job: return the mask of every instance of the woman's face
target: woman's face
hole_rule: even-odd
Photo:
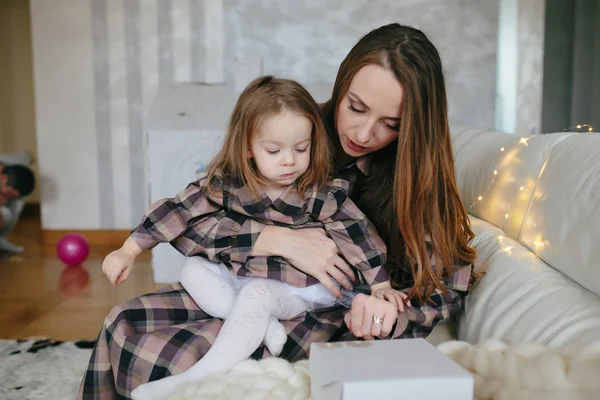
[[[391,71],[385,69],[379,65],[371,64],[360,69],[353,78],[348,91],[338,105],[336,119],[336,126],[344,152],[350,157],[359,157],[383,148],[396,139],[399,131],[403,91],[402,87]]]

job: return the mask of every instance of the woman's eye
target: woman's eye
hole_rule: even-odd
[[[356,108],[351,104],[347,107],[353,112],[358,113],[362,113],[366,112],[364,110],[360,110]]]
[[[400,128],[400,126],[399,125],[389,124],[385,123],[386,127],[387,127],[392,130],[398,132]]]

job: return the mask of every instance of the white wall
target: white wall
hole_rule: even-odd
[[[381,0],[377,2],[264,0],[31,0],[39,164],[44,179],[42,189],[42,221],[44,229],[129,229],[137,223],[148,202],[145,156],[144,117],[160,84],[175,81],[232,82],[237,66],[246,64],[251,72],[261,63],[263,72],[297,79],[306,84],[333,82],[340,61],[362,34],[373,28],[393,21],[415,26],[425,31],[439,49],[444,63],[449,100],[450,117],[454,120],[490,127],[494,126],[498,0]]]
[[[529,135],[542,132],[542,107],[545,14],[546,0],[500,0],[500,7],[498,41],[498,54],[496,110],[496,116],[495,128],[501,131]]]
[[[26,151],[35,157],[37,150],[35,122],[32,51],[31,44],[31,33],[29,0],[11,0],[9,1],[0,1],[0,152],[5,153]],[[27,198],[27,202],[36,203],[40,202],[40,195],[39,184],[33,193]],[[37,166],[34,162],[33,169],[37,174]]]

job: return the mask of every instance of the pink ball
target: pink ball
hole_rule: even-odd
[[[71,233],[62,237],[57,244],[56,250],[58,258],[64,263],[69,266],[77,266],[87,259],[90,248],[89,244],[83,235],[75,233]]]

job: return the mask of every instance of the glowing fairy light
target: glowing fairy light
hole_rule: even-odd
[[[591,125],[587,124],[579,124],[574,127],[567,128],[562,131],[565,132],[571,132],[576,131],[577,134],[582,133],[581,131],[579,131],[577,130],[586,129],[583,132],[593,132],[593,128]]]
[[[477,201],[475,201],[469,206],[468,211],[472,209],[478,201],[482,201],[492,187],[494,183],[496,178],[500,172],[498,166],[503,162],[509,159],[508,157],[515,157],[509,150],[508,154],[503,155],[503,156],[494,169],[492,178],[485,191],[481,194],[476,197]],[[519,145],[523,145],[528,146],[528,141],[531,137],[521,137],[519,140],[513,143],[513,149]],[[505,154],[506,149],[504,146],[500,148],[500,152]],[[521,185],[520,190],[522,191],[525,189]]]
[[[505,214],[505,219],[508,219],[509,218],[509,214]]]
[[[518,189],[521,191],[525,190],[524,189],[524,187],[522,186]]]

